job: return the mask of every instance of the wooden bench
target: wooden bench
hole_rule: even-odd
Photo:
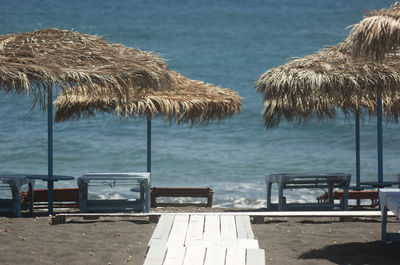
[[[363,199],[367,199],[371,200],[371,206],[376,207],[378,204],[379,195],[377,190],[372,190],[374,191],[349,191],[348,194],[348,199],[359,200]],[[329,196],[328,192],[325,192],[325,193],[317,197],[318,203],[324,203],[328,202]],[[333,194],[333,199],[336,200],[342,200],[344,195],[344,192],[340,191],[334,191]]]
[[[250,217],[245,215],[220,215],[216,214],[212,215],[198,214],[163,214],[158,223],[149,242],[145,261],[143,265],[167,265],[171,264],[198,265],[227,265],[231,264],[244,265],[265,265],[265,253],[263,249],[259,249],[258,240],[254,239],[254,235],[250,223]]]
[[[78,188],[61,188],[53,190],[53,200],[54,202],[53,207],[58,208],[79,208],[79,193]],[[48,189],[35,189],[34,192],[34,208],[47,208],[48,198]],[[29,194],[28,192],[22,192],[21,196],[23,205],[27,205],[30,203]]]
[[[209,187],[205,188],[190,188],[162,187],[164,188],[158,187],[153,187],[150,192],[151,194],[151,207],[155,207],[178,206],[176,207],[183,206],[191,206],[208,207],[212,207],[213,194],[213,190]],[[207,203],[174,203],[170,202],[166,203],[157,202],[158,197],[182,197],[203,198],[207,198]]]

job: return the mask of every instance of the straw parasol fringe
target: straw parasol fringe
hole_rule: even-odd
[[[19,94],[29,93],[34,89],[35,101],[39,100],[43,108],[47,102],[44,99],[50,85],[57,84],[62,90],[82,84],[79,88],[82,93],[91,94],[107,95],[111,91],[121,94],[126,94],[129,88],[142,89],[150,88],[155,89],[170,89],[172,80],[166,64],[157,55],[126,47],[120,44],[112,44],[97,36],[59,29],[40,29],[32,32],[6,35],[0,36],[0,89],[6,92],[11,92]]]
[[[351,62],[351,56],[344,48],[344,43],[338,45],[323,49],[317,53],[301,58],[292,60],[285,64],[269,70],[261,75],[256,85],[256,91],[264,94],[264,107],[262,113],[267,128],[276,127],[284,117],[287,121],[295,121],[299,123],[303,123],[316,116],[320,121],[333,118],[336,114],[336,108],[341,110],[347,117],[356,111],[360,112],[362,118],[376,115],[377,105],[377,97],[376,88],[379,81],[382,85],[383,103],[387,121],[398,122],[400,108],[400,92],[398,88],[400,84],[400,66],[398,62],[400,57],[393,54],[384,66],[377,63],[361,64]]]
[[[81,94],[72,89],[64,91],[53,104],[57,107],[55,118],[55,122],[94,116],[96,111],[103,113],[111,113],[115,112],[118,116],[127,117],[144,117],[150,119],[158,115],[171,122],[175,121],[177,124],[188,123],[192,124],[197,123],[205,124],[211,120],[218,120],[233,116],[241,112],[241,99],[237,93],[228,89],[224,89],[199,81],[189,79],[180,74],[175,72],[171,72],[175,85],[171,90],[155,90],[151,89],[138,91],[131,89],[128,98],[119,98],[116,94],[105,96],[93,96],[86,94]]]
[[[360,22],[352,26],[353,27],[347,39],[349,46],[352,50],[353,55],[355,58],[362,57],[363,59],[370,58],[381,62],[385,57],[385,54],[398,52],[400,41],[400,2],[396,2],[388,9],[384,9],[367,12],[367,16]]]

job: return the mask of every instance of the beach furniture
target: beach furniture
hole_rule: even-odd
[[[169,187],[152,187],[150,193],[151,191],[151,207],[158,207],[175,206],[179,207],[180,206],[189,206],[208,207],[212,207],[213,194],[213,190],[209,187],[205,188],[181,187],[183,188]],[[161,202],[157,202],[158,197],[180,197],[203,198],[207,198],[207,203],[187,202],[183,203]]]
[[[371,200],[371,206],[375,208],[378,204],[378,190],[358,191],[360,190],[350,190],[348,193],[348,200],[367,200],[365,199]],[[344,192],[342,191],[334,191],[333,194],[333,200],[340,200],[340,204],[343,205],[344,203]],[[329,194],[330,193],[326,192],[316,198],[319,204],[320,203],[328,203],[329,201]]]
[[[53,190],[53,208],[79,208],[79,197],[78,188],[57,188]],[[48,189],[35,189],[33,193],[34,194],[33,199],[34,204],[34,208],[47,208],[48,198]],[[29,192],[21,192],[21,198],[23,207],[31,204],[31,200]]]
[[[381,211],[373,211],[369,210],[363,211],[340,211],[336,210],[332,211],[325,211],[273,211],[237,212],[231,213],[233,212],[189,213],[185,213],[190,215],[195,214],[201,214],[205,216],[211,215],[226,216],[232,216],[230,215],[238,216],[242,215],[249,216],[253,224],[264,223],[266,218],[279,218],[300,217],[323,218],[327,217],[334,218],[338,217],[341,220],[346,220],[357,217],[381,217]],[[113,213],[102,212],[96,213],[77,213],[58,213],[52,217],[52,223],[53,225],[66,223],[68,218],[75,220],[78,218],[89,219],[93,220],[103,218],[137,218],[143,221],[143,218],[148,218],[149,223],[157,223],[161,216],[167,214],[162,212],[140,213],[123,212]],[[388,212],[388,216],[394,216],[393,212]]]
[[[254,237],[250,222],[250,217],[247,215],[221,215],[217,214],[163,214],[158,223],[149,242],[145,261],[143,265],[166,265],[171,264],[206,265],[241,264],[258,265],[265,264],[265,253],[263,249],[259,249],[258,241]]]
[[[333,196],[333,189],[336,188],[343,189],[343,203],[339,207],[343,210],[347,210],[348,202],[348,191],[351,178],[351,174],[338,173],[324,174],[301,174],[266,174],[267,196],[267,208],[272,210],[271,197],[272,184],[277,184],[279,192],[278,195],[278,211],[286,210],[290,208],[296,208],[303,207],[301,208],[321,207],[321,206],[333,208],[335,206]],[[328,202],[324,204],[312,203],[297,203],[287,204],[284,195],[284,189],[328,189]]]
[[[12,195],[12,199],[0,199],[0,212],[10,212],[14,214],[14,216],[20,217],[21,215],[22,204],[20,198],[23,185],[28,185],[29,189],[29,196],[32,202],[33,195],[33,188],[36,181],[25,174],[4,174],[0,176],[0,189],[10,189]],[[29,206],[30,211],[33,212],[33,204],[31,203]]]
[[[400,233],[387,233],[387,220],[388,210],[392,212],[400,220],[400,189],[390,189],[379,189],[379,198],[382,218],[381,219],[381,240],[385,242],[388,241],[393,241],[400,242]]]
[[[79,198],[79,208],[81,213],[90,212],[97,212],[134,211],[141,211],[148,214],[150,207],[150,173],[88,173],[78,178]],[[105,187],[106,186],[113,187],[117,185],[120,186],[124,186],[128,188],[132,194],[131,198],[123,199],[89,199],[89,185],[94,187],[99,186]],[[138,198],[133,198],[133,193],[139,193]]]

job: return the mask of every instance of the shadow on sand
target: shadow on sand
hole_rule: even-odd
[[[329,245],[321,249],[314,250],[304,253],[299,256],[300,259],[324,259],[336,264],[357,265],[374,265],[391,264],[396,265],[400,264],[400,243],[385,243],[378,241],[362,243],[350,243]]]

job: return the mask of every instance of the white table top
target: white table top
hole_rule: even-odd
[[[391,189],[385,188],[387,189],[380,189],[379,192],[379,199],[382,212],[383,211],[385,207],[391,211],[400,219],[400,189],[389,188]]]
[[[140,179],[150,179],[150,173],[148,172],[145,172],[141,173],[87,173],[77,179],[80,180],[103,180],[108,179],[106,180],[115,179],[121,180]]]
[[[280,182],[284,180],[291,181],[289,180],[300,179],[308,179],[306,178],[315,179],[327,179],[325,180],[332,179],[338,179],[343,180],[350,181],[351,177],[351,174],[339,173],[320,173],[322,174],[316,173],[279,173],[275,174],[266,174],[266,181],[269,182]]]

